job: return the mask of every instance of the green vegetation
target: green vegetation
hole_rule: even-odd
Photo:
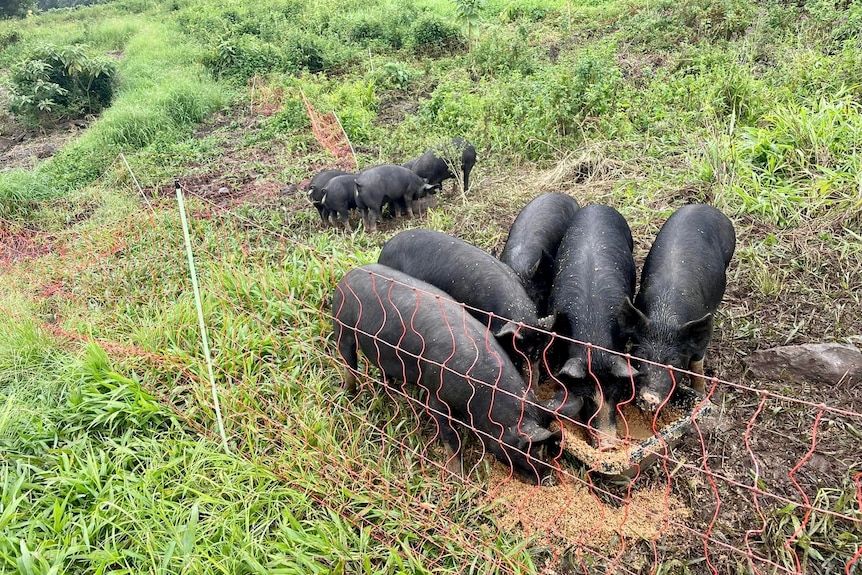
[[[113,96],[113,78],[117,69],[111,61],[87,55],[84,46],[71,46],[60,49],[54,46],[41,46],[27,59],[16,64],[10,71],[10,76],[12,91],[9,108],[14,113],[19,115],[25,123],[44,125],[64,117],[80,118],[88,114],[97,114],[109,105]]]
[[[21,116],[0,122],[0,141],[52,137],[25,131],[19,120],[42,120],[40,105],[64,116],[91,114],[88,127],[43,160],[29,148],[0,167],[0,313],[13,321],[0,334],[0,573],[507,573],[606,567],[593,553],[499,524],[478,492],[488,474],[482,463],[466,485],[441,478],[431,427],[416,424],[409,405],[367,390],[354,399],[343,395],[332,359],[327,303],[334,281],[355,265],[375,260],[382,236],[322,230],[303,196],[279,191],[334,163],[313,137],[302,95],[320,112],[335,111],[363,166],[385,161],[402,162],[455,135],[469,139],[480,151],[471,195],[445,194],[421,225],[456,234],[489,250],[499,249],[518,207],[540,192],[560,190],[620,208],[632,226],[640,259],[663,218],[685,201],[712,202],[735,219],[739,241],[711,364],[722,378],[742,382],[738,358],[756,347],[819,339],[861,341],[862,222],[862,2],[555,0],[341,0],[117,1],[0,22],[0,104]],[[745,541],[758,553],[793,571],[796,552],[812,573],[840,572],[862,543],[859,526],[834,515],[858,516],[852,474],[858,472],[858,422],[836,416],[824,427],[818,452],[833,454],[797,475],[816,508],[804,526],[805,509],[761,498],[768,525]],[[231,452],[221,450],[171,189],[174,176],[190,191],[191,232]],[[599,549],[637,572],[684,573],[708,573],[701,538],[681,536]],[[112,71],[110,106],[88,108],[83,95],[101,91],[38,76],[57,61],[31,56],[50,44],[67,71],[86,72],[91,61]],[[722,484],[723,511],[714,528],[715,538],[742,549],[745,530],[759,526],[749,494]],[[744,482],[753,465],[733,424],[709,437],[713,470]],[[769,402],[772,413],[752,426],[791,439],[796,463],[809,447],[812,416]],[[686,480],[678,469],[672,489],[693,510],[692,529],[705,531],[715,502],[702,473]],[[727,389],[721,414],[743,431],[752,414],[752,396]],[[747,557],[713,545],[711,560],[722,573],[748,572]],[[759,487],[799,501],[785,471],[757,477]],[[812,399],[820,390],[780,387],[770,391],[835,405],[845,394]],[[640,477],[634,488],[666,484],[658,470]],[[415,222],[385,225],[386,233]],[[763,465],[775,458],[757,451]]]

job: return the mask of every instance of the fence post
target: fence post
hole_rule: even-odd
[[[209,379],[211,385],[215,412],[220,435],[226,452],[230,453],[219,402],[218,394],[215,382],[211,354],[209,347],[200,294],[194,262],[187,219],[182,192],[179,181],[175,178],[175,189],[179,207],[188,261],[195,299],[203,350],[206,360]]]

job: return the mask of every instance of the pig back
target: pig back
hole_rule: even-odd
[[[407,195],[415,196],[421,192],[424,181],[411,171],[403,166],[385,164],[367,168],[361,171],[356,179],[356,200],[359,207],[371,207],[378,208],[385,202],[399,199]]]
[[[500,256],[500,260],[512,268],[521,280],[527,292],[536,304],[541,315],[544,311],[554,272],[554,263],[559,245],[569,226],[575,213],[579,208],[577,201],[563,193],[548,193],[539,196],[527,204],[521,211],[511,226],[508,237]]]
[[[640,288],[635,305],[650,317],[657,314],[669,314],[679,317],[681,323],[715,311],[723,296],[726,285],[726,270],[735,250],[735,233],[733,225],[727,217],[714,207],[701,204],[692,204],[684,206],[672,214],[659,231],[644,263]]]
[[[558,319],[557,330],[574,339],[621,351],[624,344],[623,330],[620,324],[621,311],[627,299],[634,296],[636,273],[632,252],[633,242],[629,227],[622,215],[610,206],[591,205],[582,208],[574,215],[558,251],[550,304]],[[570,346],[579,354],[586,353],[582,346]],[[594,359],[603,360],[607,354],[597,351]]]
[[[535,303],[531,300],[517,276],[508,266],[479,248],[452,236],[431,230],[415,229],[398,233],[385,244],[378,259],[379,263],[386,265],[442,289],[456,300],[477,310],[467,310],[486,326],[489,316],[481,311],[491,312],[499,316],[491,319],[491,330],[497,334],[509,320],[535,327],[539,324]]]
[[[445,292],[396,270],[377,264],[369,264],[350,271],[337,285],[333,298],[333,313],[336,323],[336,338],[344,337],[344,332],[355,336],[359,349],[388,376],[409,383],[424,383],[423,387],[435,390],[441,386],[441,381],[454,381],[452,385],[440,391],[449,398],[441,397],[448,405],[457,405],[460,391],[465,389],[462,380],[469,379],[517,390],[524,385],[513,365],[492,335]],[[490,393],[490,385],[476,385],[478,397]]]

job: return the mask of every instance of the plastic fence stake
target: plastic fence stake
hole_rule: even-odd
[[[209,380],[212,388],[213,401],[220,435],[226,452],[230,453],[229,447],[223,422],[218,394],[215,382],[211,353],[209,348],[206,327],[205,325],[199,288],[191,245],[189,230],[181,187],[178,179],[175,179],[175,187],[181,219],[189,267],[194,293],[203,349],[206,360]]]

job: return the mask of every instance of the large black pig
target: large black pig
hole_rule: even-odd
[[[426,407],[438,426],[442,440],[459,458],[451,457],[447,466],[454,471],[460,470],[461,438],[452,423],[457,421],[476,431],[488,450],[528,481],[538,483],[553,470],[540,456],[541,447],[552,447],[550,457],[558,458],[560,433],[548,430],[551,413],[539,407],[536,399],[504,352],[483,325],[466,313],[464,307],[436,288],[405,274],[376,263],[352,269],[336,286],[332,300],[334,332],[338,350],[346,365],[344,379],[348,389],[355,389],[358,349],[382,371],[384,377],[418,385],[424,392]]]
[[[636,274],[632,253],[633,241],[629,227],[622,215],[610,206],[589,205],[576,212],[558,250],[556,271],[551,292],[550,306],[556,317],[554,331],[580,342],[588,342],[609,350],[624,352],[627,341],[624,326],[620,324],[626,304],[634,294]],[[635,400],[633,372],[625,356],[561,339],[554,343],[550,352],[552,366],[562,365],[556,373],[566,389],[559,392],[578,400],[572,405],[583,408],[581,415],[590,427],[599,431],[598,439],[600,448],[616,445],[616,410],[618,402]],[[570,415],[564,407],[560,412]]]
[[[415,201],[422,198],[435,188],[410,170],[401,166],[393,165],[380,165],[363,170],[356,179],[356,204],[363,216],[363,221],[366,231],[376,232],[376,222],[381,219],[382,207],[387,204],[394,208],[401,207],[411,218],[413,214],[413,206]]]
[[[468,311],[484,325],[489,326],[492,332],[519,368],[525,369],[531,360],[536,360],[546,340],[546,335],[532,328],[550,329],[552,318],[538,318],[535,306],[512,269],[481,249],[460,239],[438,231],[423,229],[401,231],[384,244],[378,259],[378,263],[394,268],[435,286],[470,307]]]
[[[445,180],[456,177],[453,168],[459,165],[463,175],[463,191],[469,191],[469,177],[476,161],[476,151],[474,146],[462,138],[454,138],[448,143],[428,151],[422,155],[405,163],[404,167],[408,168],[424,179],[430,184],[439,188]]]
[[[508,237],[500,256],[500,260],[510,266],[521,280],[528,294],[536,304],[538,315],[544,315],[547,311],[548,299],[554,274],[554,265],[559,244],[567,230],[572,219],[579,206],[576,200],[566,194],[558,193],[546,193],[535,198],[523,208],[511,226]]]
[[[352,174],[338,175],[328,181],[322,191],[323,195],[321,200],[324,210],[335,218],[336,214],[346,230],[351,231],[351,226],[349,220],[349,211],[357,207],[356,200],[356,187],[355,182],[356,176]]]
[[[712,332],[714,314],[723,296],[726,285],[726,270],[735,250],[735,230],[729,219],[717,209],[707,205],[694,204],[684,206],[671,215],[659,231],[644,263],[639,291],[634,303],[627,302],[628,323],[632,328],[632,355],[660,364],[693,371],[692,386],[698,392],[704,393],[703,360]],[[663,404],[673,391],[676,379],[667,368],[641,361],[637,369],[641,372],[637,382],[639,405],[653,409]]]
[[[330,214],[323,205],[323,189],[329,181],[335,177],[350,174],[350,172],[335,169],[337,170],[326,170],[319,173],[314,176],[306,189],[309,199],[317,210],[324,224],[329,224]]]

